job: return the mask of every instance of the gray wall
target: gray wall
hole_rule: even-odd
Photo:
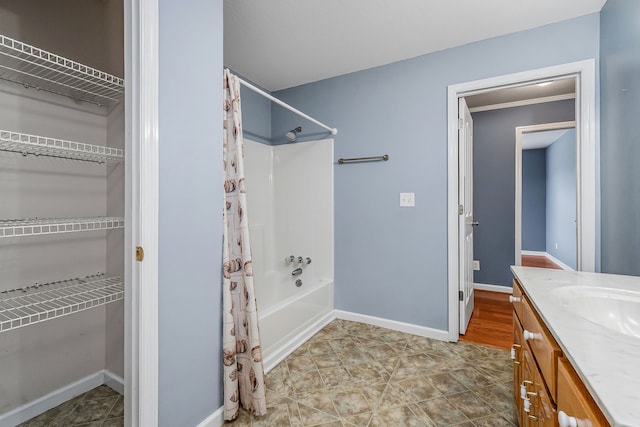
[[[241,85],[242,128],[244,136],[255,141],[267,144],[271,144],[271,101],[263,96]],[[240,75],[239,76],[243,79],[255,85],[254,83]],[[262,88],[266,93],[270,92]]]
[[[447,85],[558,64],[598,57],[599,15],[593,14],[535,29],[499,37],[281,91],[274,94],[314,117],[339,129],[335,139],[335,158],[390,154],[389,162],[343,165],[335,167],[335,305],[339,309],[447,330]],[[280,135],[300,123],[301,119],[277,108],[272,108],[272,135]],[[416,192],[416,208],[400,208],[399,205],[399,192]],[[327,133],[312,124],[303,123],[307,132]],[[513,252],[510,260],[505,261],[503,284],[508,284],[508,264],[513,260]],[[509,182],[513,182],[513,171],[509,176]],[[510,239],[513,248],[513,230]]]
[[[546,168],[547,172],[546,203],[546,252],[575,270],[577,264],[576,201],[576,129],[570,129],[546,149]]]
[[[574,120],[574,100],[555,101],[556,102],[474,113],[474,218],[480,224],[474,231],[474,258],[480,261],[481,270],[474,272],[474,279],[476,283],[511,286],[512,276],[509,267],[515,263],[515,127],[522,126]]]
[[[522,150],[522,221],[521,236],[522,240],[521,249],[529,251],[538,251],[542,252],[546,251],[546,148],[541,149]]]
[[[160,148],[159,173],[159,426],[195,426],[221,406],[221,291],[222,193],[221,188],[222,164],[222,57],[223,53],[222,0],[192,0],[185,2],[161,0],[159,4],[159,142]],[[194,56],[194,52],[207,53]]]
[[[637,123],[640,116],[640,104],[638,100],[640,90],[640,2],[633,0],[608,0],[601,12],[601,35],[600,42],[601,67],[601,180],[602,232],[602,271],[609,273],[640,275],[640,192],[640,130]]]

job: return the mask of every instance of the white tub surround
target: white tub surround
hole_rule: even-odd
[[[613,427],[637,427],[640,417],[640,338],[621,333],[596,323],[599,313],[588,307],[579,315],[572,313],[565,304],[564,299],[573,292],[589,293],[598,291],[602,288],[624,291],[640,292],[640,277],[635,277],[593,273],[512,266],[511,269],[553,336],[600,408]],[[557,290],[571,287],[582,287],[573,289]]]
[[[247,202],[256,295],[265,371],[268,371],[334,318],[333,306],[333,139],[276,146],[265,145],[245,139],[244,147]]]

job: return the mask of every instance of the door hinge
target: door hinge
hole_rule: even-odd
[[[144,249],[140,246],[136,246],[136,253],[135,258],[136,256],[136,261],[140,262],[143,261],[144,257]]]
[[[459,301],[464,301],[464,293],[463,291],[459,291]]]
[[[461,130],[462,130],[464,125],[463,120],[464,119],[460,118],[458,120],[458,129]]]
[[[459,215],[462,215],[464,212],[464,207],[463,205],[459,205],[458,211]]]

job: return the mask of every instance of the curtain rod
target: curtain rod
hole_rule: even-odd
[[[327,130],[333,135],[337,135],[337,128],[332,128],[311,117],[281,100],[272,96],[272,95],[249,83],[237,76],[236,76],[241,84],[251,90],[265,97],[283,107],[310,121]],[[231,74],[233,74],[229,69],[225,69]]]

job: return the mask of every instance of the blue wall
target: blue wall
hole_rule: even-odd
[[[521,250],[545,252],[546,250],[546,149],[522,150],[522,208],[521,235],[522,241],[521,246]]]
[[[196,426],[221,406],[221,322],[222,162],[221,136],[222,132],[222,14],[222,0],[190,0],[186,2],[159,0],[159,147],[159,279],[159,426]],[[193,52],[208,52],[197,56],[197,66],[190,66],[194,60]]]
[[[608,0],[601,12],[601,67],[601,165],[602,271],[609,273],[640,275],[640,161],[640,129],[637,124],[640,113],[640,0]]]
[[[575,129],[570,129],[546,149],[546,168],[547,172],[546,203],[546,252],[570,267],[576,269],[577,259],[576,206],[576,133]]]
[[[241,99],[243,135],[247,138],[255,141],[267,144],[271,144],[271,101],[263,96],[241,85]],[[253,84],[254,83],[240,75],[243,80],[248,81]],[[266,93],[270,92],[262,88]]]
[[[444,330],[447,326],[447,85],[553,65],[598,57],[599,14],[592,14],[563,22],[470,44],[281,91],[274,94],[314,117],[338,129],[335,146],[335,158],[389,154],[389,162],[335,166],[335,300],[336,308]],[[272,108],[272,135],[280,135],[300,123],[300,118],[279,109]],[[416,208],[398,207],[400,192],[416,192]],[[306,131],[328,135],[316,126],[305,122]]]
[[[515,263],[515,127],[520,126],[575,120],[574,99],[548,103],[474,113],[473,117],[474,123],[474,218],[479,224],[474,233],[474,258],[480,261],[481,270],[474,272],[474,281],[477,283],[510,286],[513,278],[509,268]]]

